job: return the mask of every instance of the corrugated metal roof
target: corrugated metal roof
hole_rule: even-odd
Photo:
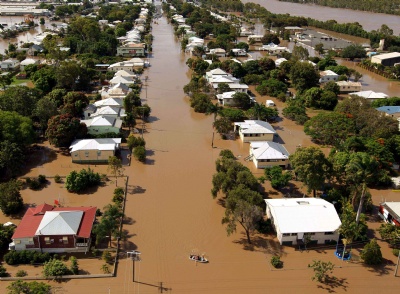
[[[81,220],[83,215],[83,211],[50,211],[46,212],[35,233],[35,235],[76,235],[78,231]]]

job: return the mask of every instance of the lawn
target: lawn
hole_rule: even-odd
[[[15,76],[13,76],[11,85],[13,85],[17,86],[22,84],[33,88],[34,86],[31,80],[29,79],[16,79]]]

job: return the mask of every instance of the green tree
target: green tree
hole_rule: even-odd
[[[6,90],[6,87],[10,85],[12,82],[12,78],[10,74],[4,74],[6,75],[1,75],[0,78],[0,84],[3,88],[3,90]]]
[[[240,92],[236,92],[232,97],[235,105],[239,108],[242,109],[246,110],[250,108],[252,103],[250,97],[247,93]]]
[[[392,246],[397,246],[398,241],[399,243],[400,235],[400,228],[390,223],[383,223],[385,224],[381,224],[378,230],[378,231],[381,236],[382,240],[386,241],[387,242]]]
[[[345,115],[341,113],[333,112],[320,113],[316,116],[307,121],[304,126],[304,131],[307,135],[311,136],[312,140],[317,143],[327,145],[338,146],[342,144],[349,137],[354,134],[355,130],[354,125],[352,120]]]
[[[225,92],[229,92],[230,90],[229,84],[227,83],[219,83],[218,86],[218,93],[221,94]]]
[[[20,193],[20,184],[16,180],[12,180],[7,182],[3,183],[0,184],[0,208],[4,214],[8,215],[18,213],[23,207],[23,201],[22,197]]]
[[[27,282],[20,280],[16,280],[18,281],[13,281],[11,284],[7,286],[7,290],[8,290],[7,294],[50,294],[51,292],[51,286],[43,282],[39,282],[35,281],[31,282]]]
[[[120,159],[115,156],[110,156],[108,160],[108,171],[115,177],[116,183],[116,187],[117,185],[117,181],[118,177],[122,176],[124,171],[123,166],[122,168],[122,163],[121,159]]]
[[[231,132],[232,128],[232,123],[228,118],[224,117],[223,117],[221,118],[220,118],[215,121],[214,120],[213,126],[223,139],[226,139],[227,135]]]
[[[314,50],[320,55],[322,55],[324,52],[324,45],[321,43],[319,43],[314,46]]]
[[[23,116],[32,117],[35,108],[38,101],[42,96],[42,94],[40,90],[33,88],[33,89],[26,86],[16,86],[14,87],[10,87],[3,92],[0,96],[0,108],[9,111],[14,111],[18,113]]]
[[[298,60],[308,60],[309,54],[308,50],[305,48],[301,46],[297,46],[295,45],[292,51],[292,59],[297,61]]]
[[[311,146],[312,147],[301,147],[296,150],[296,152],[290,155],[290,160],[295,174],[297,178],[301,181],[307,186],[308,192],[313,191],[313,196],[316,197],[316,190],[322,188],[328,173],[330,169],[330,163],[326,158],[323,152],[319,148]]]
[[[79,119],[74,117],[69,114],[64,114],[53,116],[48,122],[48,127],[46,131],[46,136],[51,144],[57,147],[68,147],[72,142],[76,138],[82,138],[87,132],[87,128],[85,124],[81,123]]]
[[[146,150],[144,146],[139,146],[135,148],[133,152],[133,156],[139,161],[144,163],[146,160]]]
[[[42,98],[37,102],[36,107],[33,113],[35,117],[39,120],[41,128],[44,132],[47,128],[48,120],[52,117],[58,114],[58,111],[56,103],[47,96],[46,96]]]
[[[341,55],[343,58],[347,58],[351,60],[353,60],[356,58],[365,58],[366,56],[366,52],[364,48],[360,45],[356,44],[353,44],[348,46],[343,49]]]
[[[271,186],[275,189],[280,189],[288,185],[289,181],[292,179],[292,175],[290,171],[283,172],[282,168],[279,166],[272,166],[274,167],[264,169],[264,173],[265,177],[271,182]]]
[[[319,77],[319,75],[312,65],[308,63],[304,62],[296,62],[291,68],[290,73],[290,77],[292,84],[296,89],[297,90],[301,92],[318,85]]]
[[[79,274],[79,268],[77,258],[75,256],[71,256],[70,261],[71,265],[70,266],[70,271],[75,275]]]
[[[228,236],[235,232],[236,230],[237,223],[239,223],[245,231],[247,239],[248,244],[251,244],[251,239],[250,234],[256,229],[258,222],[262,219],[263,213],[261,208],[246,201],[240,199],[238,200],[230,198],[229,199],[230,203],[229,207],[227,207],[225,212],[225,216],[222,220],[222,224],[227,224],[226,229]]]
[[[224,108],[216,103],[214,104],[210,103],[208,108],[206,112],[207,115],[213,115],[213,124],[216,120],[218,115],[220,115],[223,109]],[[214,128],[213,126],[212,145],[211,143],[212,149],[214,146]]]
[[[333,263],[329,262],[326,262],[318,260],[313,260],[313,263],[308,265],[308,267],[313,269],[314,273],[314,275],[312,278],[313,281],[316,280],[321,283],[327,283],[329,279],[329,275],[333,272],[334,267],[335,267]]]
[[[372,239],[370,242],[365,245],[360,255],[364,262],[369,265],[378,265],[382,263],[383,259],[380,247],[377,243],[376,239]]]
[[[78,171],[73,171],[68,174],[66,178],[65,186],[69,192],[78,193],[88,188],[99,185],[101,181],[100,175],[89,168],[87,170],[85,169],[80,170],[82,171],[76,172]]]
[[[44,263],[43,270],[43,276],[47,278],[52,276],[56,279],[61,276],[66,275],[70,272],[69,271],[68,267],[60,260],[56,259],[52,259],[49,261]]]
[[[26,157],[25,152],[26,149],[22,146],[16,143],[6,140],[1,142],[0,143],[0,171],[5,179],[17,176],[20,172],[22,167],[24,166]]]
[[[116,204],[114,205],[110,204],[106,206],[100,222],[95,226],[94,231],[96,235],[96,242],[97,244],[102,240],[108,236],[109,236],[110,245],[111,247],[111,236],[117,236],[120,223],[124,215],[122,211],[120,206]]]

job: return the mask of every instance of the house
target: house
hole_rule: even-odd
[[[384,202],[380,204],[378,212],[378,215],[386,222],[394,225],[400,227],[400,202]]]
[[[320,76],[319,83],[325,83],[330,81],[334,81],[334,82],[338,81],[339,75],[334,72],[330,70],[320,71]]]
[[[44,51],[43,47],[37,44],[34,44],[29,48],[28,53],[29,55],[34,56]]]
[[[363,91],[350,93],[349,95],[353,95],[358,96],[364,98],[368,101],[374,101],[378,99],[382,99],[390,97],[389,96],[383,93],[379,92],[375,92],[371,90],[367,90],[369,91]]]
[[[93,104],[95,107],[112,106],[123,107],[123,100],[120,98],[108,98],[106,99],[100,100],[93,103]]]
[[[239,82],[240,80],[227,73],[221,69],[217,68],[206,73],[206,79],[210,85],[215,89],[213,90],[217,90],[220,83],[227,83],[231,91],[240,92],[246,92],[250,88],[245,84],[240,84]]]
[[[273,43],[269,43],[271,44],[262,45],[262,47],[259,47],[259,50],[262,51],[267,51],[272,54],[278,54],[286,52],[290,52],[288,48],[283,46],[279,46]]]
[[[263,35],[249,35],[247,39],[248,39],[248,42],[261,42],[261,40],[263,37]]]
[[[279,166],[286,169],[289,165],[289,153],[283,145],[270,141],[251,141],[250,144],[250,153],[249,160],[253,160],[254,164],[255,164],[256,168],[266,168],[275,166]]]
[[[375,63],[384,65],[385,66],[394,66],[395,63],[399,63],[400,61],[400,53],[398,52],[390,52],[392,53],[381,54],[372,56],[371,59],[371,63]]]
[[[100,163],[108,163],[109,157],[114,156],[119,148],[120,150],[121,138],[99,138],[97,139],[91,139],[75,140],[69,147],[73,163],[97,164]]]
[[[341,222],[334,206],[334,205],[320,198],[283,198],[281,199],[265,199],[266,205],[266,216],[270,219],[275,230],[280,244],[285,245],[303,244],[306,239],[310,240],[310,244],[328,244],[332,241],[337,241],[339,237],[339,229]]]
[[[2,71],[10,71],[15,70],[19,68],[20,63],[17,59],[13,59],[9,58],[11,59],[7,59],[1,62],[0,66]]]
[[[28,65],[32,65],[37,64],[35,65],[39,64],[39,60],[30,58],[26,58],[25,60],[21,61],[20,66],[20,70],[23,71],[24,71],[25,67]]]
[[[100,116],[111,117],[117,118],[118,117],[122,118],[126,116],[124,108],[116,106],[104,106],[96,109],[96,111],[90,115],[89,115],[91,118]]]
[[[117,47],[117,56],[130,57],[144,57],[145,55],[145,44],[143,43],[138,43],[128,42],[121,46]]]
[[[285,58],[280,58],[276,60],[275,61],[275,66],[278,67],[284,62],[289,61]]]
[[[222,76],[225,77],[229,75],[228,73],[223,70],[219,68],[217,68],[210,71],[206,72],[206,79],[210,84],[215,79]]]
[[[119,84],[123,84],[128,85],[135,84],[135,79],[130,76],[114,76],[109,82],[110,86],[113,86]]]
[[[225,57],[226,55],[226,51],[224,49],[220,48],[216,48],[214,49],[210,49],[209,54],[212,54],[217,56],[218,57]]]
[[[141,58],[133,58],[127,61],[119,62],[112,64],[108,67],[108,71],[111,71],[118,72],[119,70],[123,70],[129,72],[134,73],[135,68],[137,68],[144,67],[145,63]]]
[[[399,131],[400,129],[400,106],[384,106],[376,108],[377,110],[385,113],[385,115],[390,116],[393,118],[397,119],[397,120],[399,123]]]
[[[94,135],[109,133],[114,133],[118,134],[119,133],[122,126],[122,121],[121,119],[117,117],[98,116],[96,117],[85,120],[81,120],[81,124],[82,123],[86,124],[88,131],[89,134]]]
[[[20,223],[15,230],[9,248],[16,251],[27,250],[31,250],[43,252],[52,252],[56,253],[73,252],[89,252],[91,244],[91,233],[96,214],[96,207],[54,207],[48,204],[43,204],[36,207],[30,207],[23,217]]]
[[[225,92],[221,94],[217,94],[216,96],[220,104],[224,105],[225,106],[236,106],[236,104],[233,96],[238,92],[236,91],[231,91],[229,92]],[[250,102],[254,102],[254,98],[250,96],[249,97]]]
[[[240,137],[243,142],[260,141],[274,141],[274,137],[276,136],[276,132],[272,126],[268,122],[257,120],[246,120],[243,122],[235,122],[234,124],[235,132],[239,134]]]
[[[339,92],[342,93],[346,93],[357,92],[361,91],[362,87],[362,85],[360,82],[344,81],[339,81],[335,83],[339,86]]]
[[[247,53],[245,49],[241,49],[235,48],[230,50],[232,51],[231,52],[233,56],[247,56]]]
[[[104,93],[106,95],[101,95],[107,97],[112,98],[123,98],[131,92],[133,90],[126,85],[121,83],[118,83],[113,86]]]

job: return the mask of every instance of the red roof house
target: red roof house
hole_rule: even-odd
[[[13,242],[8,247],[13,250],[34,250],[44,252],[86,252],[90,249],[91,237],[91,233],[96,214],[96,207],[54,207],[47,204],[43,204],[36,207],[29,208],[15,231],[12,237]]]

